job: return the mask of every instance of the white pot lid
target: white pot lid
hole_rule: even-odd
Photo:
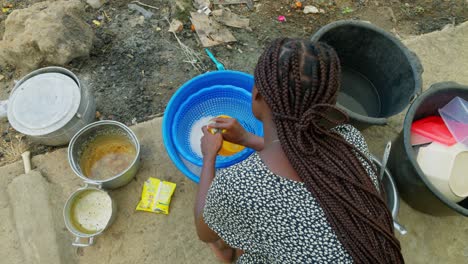
[[[9,99],[8,112],[8,119],[13,128],[24,134],[34,136],[46,135],[58,130],[66,125],[73,117],[76,114],[80,104],[81,98],[80,88],[74,79],[64,74],[51,72],[53,73],[45,73],[34,76],[24,81],[17,87],[12,92]]]

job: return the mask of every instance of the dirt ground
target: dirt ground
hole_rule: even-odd
[[[128,124],[143,121],[162,114],[172,94],[184,83],[201,72],[188,63],[173,34],[168,32],[168,21],[177,18],[184,22],[184,30],[177,34],[182,43],[190,47],[202,57],[198,65],[207,70],[216,70],[205,54],[195,33],[190,30],[189,11],[193,11],[189,0],[172,1],[156,0],[141,0],[140,2],[155,6],[160,9],[146,9],[154,13],[151,19],[142,20],[139,13],[128,8],[129,0],[111,0],[97,11],[87,5],[85,19],[93,28],[96,36],[93,49],[89,57],[76,59],[64,67],[73,71],[93,92],[101,118],[118,120]],[[232,5],[228,7],[235,13],[250,18],[250,30],[229,28],[238,42],[211,48],[215,56],[229,69],[252,73],[257,59],[265,44],[277,37],[283,36],[309,38],[316,30],[330,22],[343,19],[360,19],[369,21],[399,36],[416,35],[441,29],[448,24],[457,24],[468,20],[468,0],[421,0],[409,1],[389,0],[338,0],[334,1],[320,0],[302,0],[304,6],[313,5],[324,10],[324,14],[305,14],[300,10],[294,9],[294,0],[254,0],[254,10],[249,10],[246,5]],[[17,155],[10,153],[8,149],[19,142],[16,134],[5,120],[0,123],[0,166],[14,160]],[[0,69],[0,75],[5,76],[0,82],[0,100],[7,99],[15,80],[26,74],[8,66]],[[39,1],[35,0],[0,0],[1,5],[12,3],[14,9],[24,8]],[[3,35],[5,20],[8,14],[0,12],[0,36]],[[51,149],[43,146],[32,146],[33,154],[41,153]],[[177,8],[176,2],[184,3],[191,8],[182,11]],[[22,148],[30,144],[26,139],[21,139],[23,146],[13,146],[15,148]],[[286,22],[281,23],[276,19],[280,15],[286,16]],[[101,26],[95,26],[92,20],[101,20]]]

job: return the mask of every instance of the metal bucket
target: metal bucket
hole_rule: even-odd
[[[117,208],[115,203],[109,195],[108,193],[101,189],[101,185],[91,186],[87,183],[86,186],[77,190],[70,196],[65,205],[63,213],[65,224],[67,228],[71,233],[75,235],[75,239],[72,245],[78,247],[85,247],[90,246],[94,244],[94,238],[99,235],[103,232],[111,225],[114,220],[116,216]],[[83,231],[74,223],[73,218],[73,212],[72,214],[73,207],[77,201],[78,197],[82,194],[91,191],[96,191],[101,192],[106,194],[109,199],[110,203],[111,211],[111,215],[102,229],[89,233]],[[83,243],[81,241],[84,239],[87,241]]]
[[[115,121],[105,120],[92,123],[83,128],[71,139],[68,151],[68,157],[70,165],[75,174],[86,182],[102,185],[102,188],[107,189],[114,189],[125,185],[131,181],[135,176],[139,167],[140,161],[140,144],[135,134],[128,127],[121,123]],[[103,180],[97,180],[91,179],[85,176],[80,166],[80,158],[87,143],[94,137],[103,133],[117,133],[126,137],[134,146],[136,150],[136,154],[134,159],[130,166],[124,171],[110,178]]]
[[[41,144],[55,146],[64,145],[68,143],[75,133],[95,119],[95,104],[94,99],[87,87],[83,85],[75,74],[65,68],[57,67],[46,67],[34,71],[28,74],[16,83],[10,95],[8,109],[8,118],[11,125],[18,131],[26,135],[34,141]]]

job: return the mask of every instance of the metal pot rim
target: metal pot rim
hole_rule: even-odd
[[[399,196],[395,181],[394,180],[388,168],[385,168],[385,170],[384,177],[388,178],[389,181],[393,188],[392,187],[392,191],[394,198],[394,205],[396,205],[392,208],[390,208],[393,219],[396,219],[398,214],[400,205]],[[378,169],[380,169],[382,165],[380,160],[373,155],[372,154],[371,158],[374,163],[378,166]]]
[[[110,182],[120,177],[126,173],[138,162],[140,150],[140,144],[138,139],[132,130],[128,127],[122,123],[116,121],[110,120],[101,120],[103,121],[98,121],[87,125],[78,131],[73,137],[70,142],[68,149],[68,158],[70,166],[75,174],[86,182],[97,184],[101,184],[105,183]],[[136,148],[136,152],[137,154],[131,164],[125,170],[118,174],[114,176],[104,180],[94,180],[87,177],[80,173],[76,167],[77,166],[73,160],[73,152],[74,144],[81,135],[88,130],[102,125],[114,125],[126,131],[131,138]]]
[[[78,189],[70,195],[66,203],[65,204],[63,212],[64,221],[67,228],[71,233],[78,237],[85,238],[89,238],[94,237],[101,234],[102,233],[109,227],[112,221],[112,219],[116,212],[114,210],[114,206],[115,208],[114,202],[111,196],[104,190],[99,187],[96,187],[87,185]],[[71,216],[68,211],[67,208],[71,207],[72,204],[77,196],[81,193],[90,190],[98,191],[106,193],[109,197],[110,198],[112,211],[111,216],[106,225],[104,228],[96,232],[91,234],[87,234],[80,232],[75,228],[69,224],[69,220],[66,220],[71,218]]]

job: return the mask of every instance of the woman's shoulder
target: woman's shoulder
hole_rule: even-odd
[[[349,124],[343,124],[332,128],[332,131],[334,131],[338,133],[348,142],[353,145],[358,149],[363,152],[368,152],[367,144],[364,137],[358,129],[353,126]]]
[[[340,125],[333,128],[332,130],[340,134],[346,141],[354,146],[360,153],[366,157],[369,161],[372,160],[372,156],[368,148],[365,138],[359,130],[353,126],[349,124]],[[369,164],[368,162],[364,160],[362,156],[358,155],[359,160],[361,161],[372,180],[377,189],[379,190],[379,186],[375,172],[372,167],[373,165]]]

